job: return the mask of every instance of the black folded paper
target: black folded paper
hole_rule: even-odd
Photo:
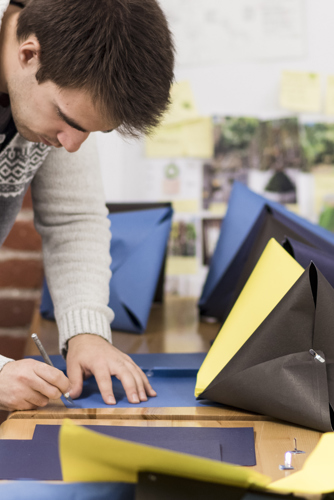
[[[332,411],[334,403],[334,290],[316,266],[312,262],[283,298],[228,363],[200,395],[198,399],[206,399],[270,416],[324,432],[333,430]]]

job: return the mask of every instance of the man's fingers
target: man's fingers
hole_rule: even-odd
[[[136,365],[136,368],[138,368],[141,381],[143,385],[143,389],[146,395],[153,397],[155,397],[157,394],[150,384],[148,379],[145,373]]]
[[[8,405],[9,409],[26,410],[35,409],[39,407],[43,407],[47,405],[49,401],[47,397],[38,392],[34,391],[31,387],[25,387],[24,391],[22,390],[8,398]]]
[[[148,384],[148,382],[145,375],[140,368],[135,365],[135,370],[134,368],[131,372],[135,380],[138,394],[140,402],[141,401],[147,401],[147,394],[145,383],[145,378]]]
[[[70,385],[69,379],[65,376],[63,372],[59,370],[44,363],[39,363],[34,366],[34,371],[37,377],[33,381],[30,386],[35,390],[46,396],[50,399],[57,399],[61,397],[61,395],[69,391]]]
[[[134,403],[140,403],[140,401],[146,401],[148,396],[156,396],[156,393],[150,384],[145,374],[133,361],[131,357],[121,352],[103,338],[92,334],[84,334],[75,336],[70,339],[68,344],[67,365],[67,372],[72,388],[70,394],[73,397],[78,397],[81,392],[83,379],[83,375],[86,377],[94,375],[105,404],[115,404],[116,402],[113,394],[111,377],[115,376],[122,384],[129,402]],[[79,366],[81,367],[80,376],[79,375]],[[80,389],[76,389],[79,387],[79,377],[80,379]]]
[[[94,375],[103,399],[106,404],[111,405],[117,404],[113,393],[111,376],[108,368],[103,370],[100,368]]]
[[[124,369],[118,372],[116,376],[121,382],[125,391],[127,398],[130,403],[135,403],[135,404],[140,402],[139,389],[137,385],[137,381],[134,375],[133,371],[129,371],[128,369]],[[142,388],[142,392],[144,389],[142,383],[140,383]],[[147,399],[146,395],[145,393],[146,401]]]
[[[47,405],[49,401],[49,398],[40,393],[35,391],[32,391],[26,395],[25,399],[27,402],[29,404],[36,407],[43,407]]]
[[[83,372],[79,363],[73,363],[69,364],[68,362],[67,367],[67,373],[70,384],[71,389],[70,390],[70,397],[75,398],[79,397],[82,392],[83,384]]]

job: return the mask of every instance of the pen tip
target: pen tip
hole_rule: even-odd
[[[33,333],[31,336],[32,339],[37,338],[37,334]]]

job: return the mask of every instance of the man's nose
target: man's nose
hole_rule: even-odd
[[[57,133],[57,138],[59,142],[67,151],[71,153],[75,152],[79,149],[81,145],[89,136],[89,132],[84,132],[74,129],[64,131]]]

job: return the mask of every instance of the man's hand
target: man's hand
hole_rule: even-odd
[[[70,396],[73,398],[79,397],[82,391],[83,380],[94,374],[103,399],[106,404],[117,404],[113,393],[111,377],[113,375],[121,381],[127,396],[129,402],[134,403],[138,403],[141,401],[147,401],[147,396],[156,396],[156,392],[151,387],[146,376],[140,368],[134,363],[130,357],[120,351],[104,339],[98,335],[88,334],[82,334],[71,338],[68,343],[67,366],[67,374],[71,384]]]
[[[58,399],[63,394],[69,391],[70,385],[68,378],[61,371],[42,362],[31,359],[24,359],[22,360],[8,362],[2,369],[0,373],[0,405],[1,409],[12,410],[24,410],[33,409],[46,406],[50,399]]]

